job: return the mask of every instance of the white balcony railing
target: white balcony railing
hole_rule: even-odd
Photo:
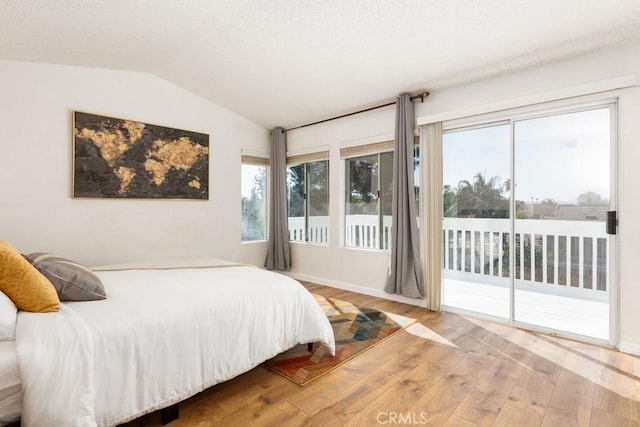
[[[380,234],[380,221],[378,215],[350,215],[346,217],[345,238],[345,246],[352,247],[370,249],[380,249],[379,243],[382,241],[382,250],[389,250],[391,242],[391,232],[392,216],[384,216],[382,220],[382,234]],[[289,217],[288,221],[289,241],[307,241],[315,243],[327,244],[329,240],[328,232],[329,228],[329,216],[313,216],[308,218],[308,236],[305,236],[305,217]]]
[[[327,244],[329,241],[329,237],[328,233],[329,229],[329,216],[312,216],[308,218],[308,236],[305,236],[305,217],[289,217],[288,219],[289,241],[307,241],[322,244]]]
[[[392,216],[383,216],[381,225],[379,215],[349,215],[345,217],[345,246],[360,248],[389,250],[391,245]]]
[[[587,298],[604,299],[607,295],[609,279],[607,266],[609,257],[607,239],[604,222],[553,220],[521,220],[516,223],[515,238],[515,267],[514,276],[519,286],[534,285],[535,289],[557,293],[570,292],[575,295],[579,294]],[[509,277],[509,219],[444,218],[443,223],[443,266],[446,278],[466,279],[485,283],[504,284],[503,278]]]
[[[606,298],[609,286],[608,263],[609,257],[607,239],[603,222],[590,221],[542,220],[520,220],[516,222],[515,245],[515,266],[514,277],[519,287],[533,285],[535,289],[557,293],[568,292],[590,298],[601,299]],[[509,250],[509,219],[443,218],[443,265],[445,277],[505,286],[510,273]],[[381,225],[378,215],[350,215],[345,217],[345,247],[389,250],[391,241],[392,216],[383,216]],[[328,244],[329,216],[324,216],[308,217],[308,236],[305,236],[305,217],[289,217],[289,236],[291,241],[306,241],[323,244]]]

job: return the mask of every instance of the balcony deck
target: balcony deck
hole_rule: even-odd
[[[600,339],[609,341],[609,305],[605,302],[534,291],[530,289],[523,289],[526,284],[516,280],[516,288],[514,309],[516,321]],[[458,279],[444,278],[444,305],[506,319],[509,319],[509,287],[466,281]]]

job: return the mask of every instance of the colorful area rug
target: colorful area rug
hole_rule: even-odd
[[[294,382],[300,385],[305,385],[388,337],[414,323],[417,320],[365,307],[358,307],[348,302],[314,295],[326,314],[333,328],[336,345],[336,356],[331,356],[323,345],[314,342],[312,352],[309,352],[306,344],[297,346],[265,362],[266,366]]]

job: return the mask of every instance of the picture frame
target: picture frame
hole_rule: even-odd
[[[72,198],[175,199],[209,200],[209,135],[202,133],[77,111],[73,111],[73,171]]]

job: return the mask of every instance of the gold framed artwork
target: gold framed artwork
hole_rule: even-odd
[[[209,135],[201,133],[160,126],[129,120],[73,111],[73,198],[124,198],[147,199],[193,199],[208,200],[209,150]]]

